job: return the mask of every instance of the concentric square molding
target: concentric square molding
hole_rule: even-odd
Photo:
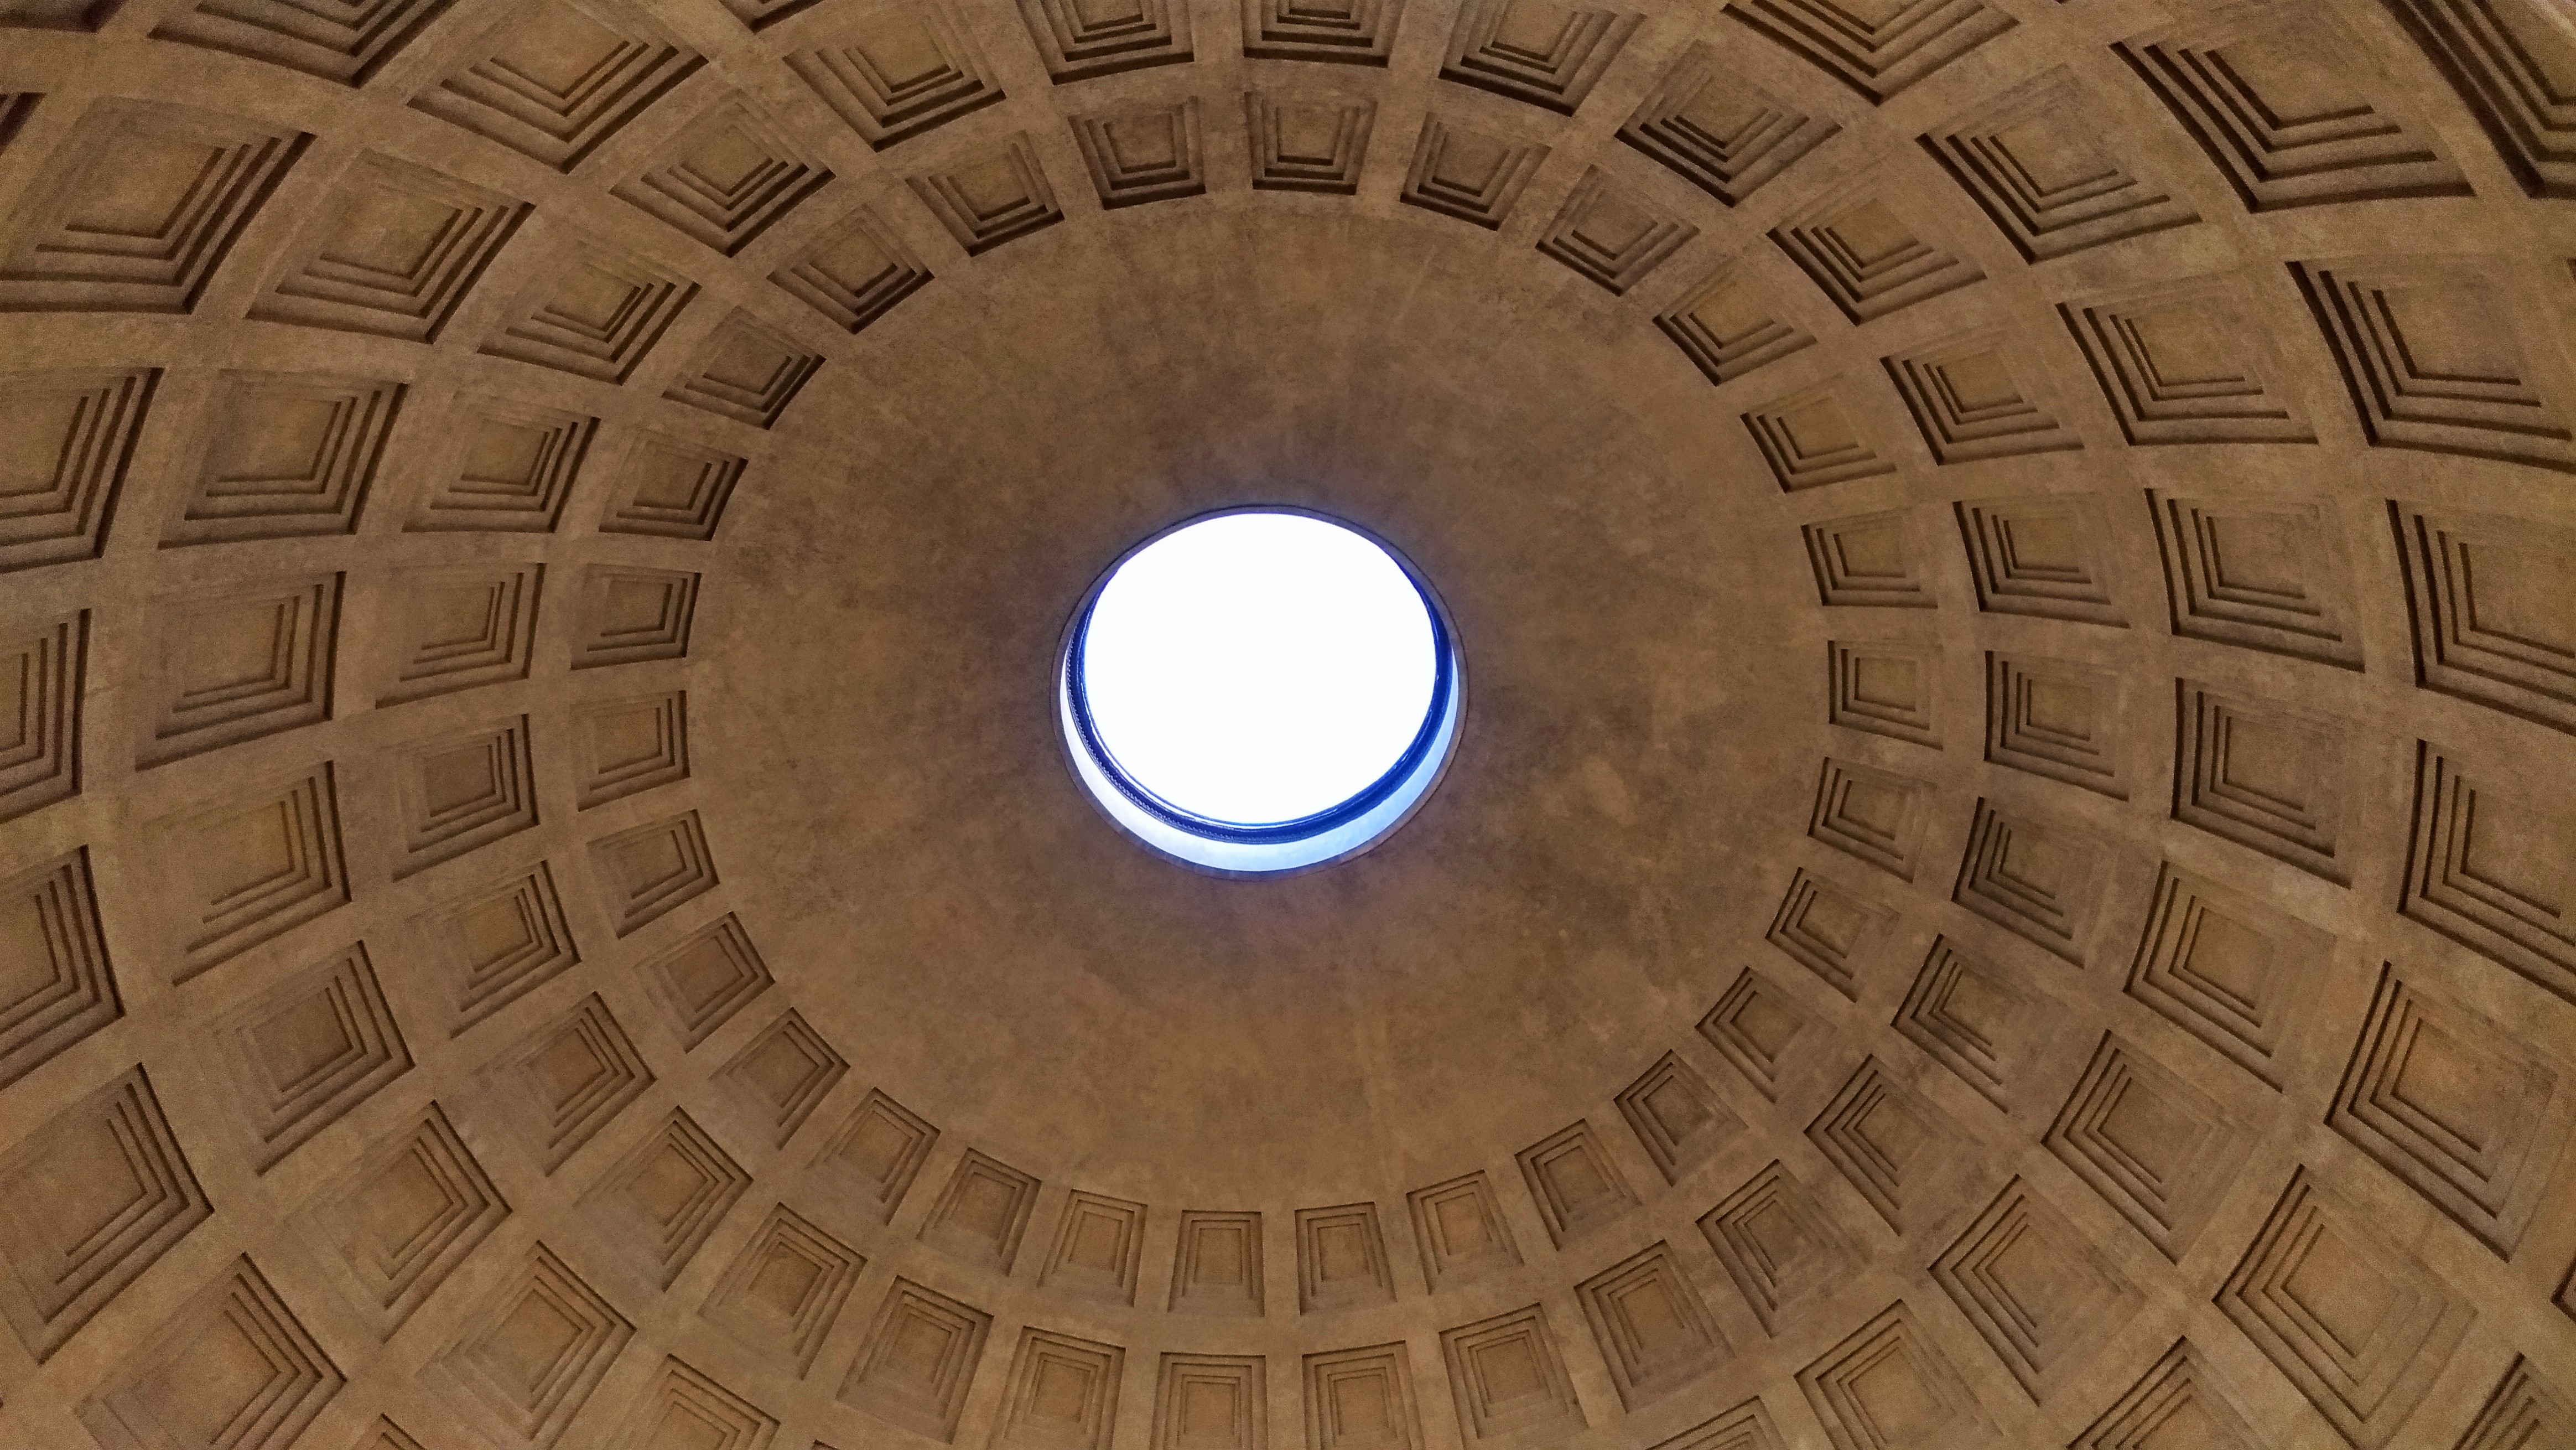
[[[1806,1135],[1900,1236],[1935,1223],[1958,1196],[1968,1134],[1914,1089],[1900,1081],[1874,1056],[1865,1060],[1806,1130]]]
[[[435,1102],[408,1127],[368,1153],[291,1221],[299,1232],[330,1249],[322,1262],[379,1339],[389,1339],[508,1216],[510,1207]]]
[[[2206,14],[2117,42],[2113,47],[2200,146],[2249,210],[2258,212],[2314,204],[2397,198],[2470,195],[2468,183],[2423,122],[2393,101],[2389,78],[2336,16],[2336,6],[2303,0],[2299,3],[2262,3]]]
[[[858,12],[838,21],[822,46],[789,52],[785,62],[870,148],[879,151],[1004,99],[1002,88],[944,3],[928,0]]]
[[[946,168],[907,177],[911,189],[971,258],[1062,221],[1064,216],[1032,143],[1026,132],[1013,132],[998,149],[985,151]]]
[[[2527,1357],[2518,1354],[2488,1399],[2476,1422],[2463,1436],[2455,1450],[2514,1450],[2524,1446],[2543,1445],[2576,1435],[2576,1410],[2553,1388],[2537,1375]]]
[[[689,778],[686,691],[674,690],[644,696],[610,699],[577,706],[573,713],[576,762],[576,808],[586,810]]]
[[[698,573],[594,563],[585,569],[572,665],[575,670],[639,662],[686,658],[700,577]]]
[[[1987,686],[1984,756],[1988,762],[2075,785],[2117,800],[2127,800],[2131,773],[2122,758],[2119,737],[2128,720],[2126,676],[2086,663],[2021,656],[2010,658],[1990,650],[1985,655]]]
[[[0,312],[132,312],[182,314],[192,312],[232,247],[313,138],[299,131],[169,103],[110,99],[94,102],[50,156],[52,168],[17,205],[17,223],[0,257]]]
[[[1829,520],[1801,526],[1822,605],[1830,607],[1935,608],[1936,602],[1913,525],[1905,511],[1893,511]]]
[[[1406,179],[1396,197],[1400,202],[1453,217],[1490,230],[1498,230],[1550,150],[1547,145],[1512,140],[1458,126],[1433,115],[1425,118]]]
[[[2084,357],[2128,443],[2135,445],[2258,443],[2307,444],[2316,440],[2283,384],[2282,373],[2258,327],[2249,328],[2246,321],[2264,314],[2245,289],[2224,278],[2205,279],[2059,304],[2058,312]]]
[[[1980,610],[2127,629],[2127,618],[2112,595],[2114,580],[2100,542],[2112,536],[2096,501],[2084,496],[2045,495],[1960,501],[1953,504]]]
[[[152,29],[152,37],[239,55],[352,86],[364,86],[426,28],[453,7],[455,0],[351,0],[323,12],[296,0],[202,0],[195,8],[171,16]]]
[[[2434,259],[2365,259],[2292,262],[2291,269],[2339,366],[2363,432],[2372,445],[2531,466],[2563,474],[2576,472],[2576,432],[2571,432],[2566,399],[2537,377],[2517,327],[2522,304],[2497,285],[2493,268]]]
[[[551,533],[588,455],[599,424],[598,418],[494,397],[470,395],[458,398],[444,430],[451,453],[440,465],[438,477],[417,503],[405,529],[414,532],[477,531]]]
[[[1132,1304],[1140,1262],[1146,1211],[1145,1204],[1076,1189],[1068,1195],[1039,1276],[1040,1285],[1060,1292],[1124,1305]],[[1190,1251],[1185,1227],[1182,1254]]]
[[[2413,834],[2399,910],[2402,914],[2570,1000],[2576,1000],[2576,923],[2551,904],[2568,902],[2573,864],[2562,845],[2576,829],[2576,796],[2562,780],[2479,768],[2473,774],[2453,752],[2419,741]]]
[[[784,1146],[845,1074],[849,1063],[797,1012],[790,1008],[758,1033],[715,1073],[715,1080],[747,1106],[773,1146]]]
[[[1936,695],[1940,664],[1937,647],[1926,641],[1885,639],[1856,641],[1832,640],[1827,643],[1828,689],[1827,719],[1834,725],[1939,749]]]
[[[825,360],[822,354],[808,351],[747,312],[737,309],[719,326],[664,394],[667,398],[762,429],[772,428]]]
[[[1962,949],[1944,935],[1936,937],[1913,984],[1892,1020],[1896,1029],[2004,1113],[2011,1112],[2012,1093],[2049,1037],[2052,1019],[2063,1009],[2003,968]]]
[[[466,50],[473,58],[412,98],[413,107],[567,173],[703,64],[703,58],[619,0],[528,0],[512,7]]]
[[[1861,966],[1895,923],[1897,912],[1801,867],[1795,873],[1765,939],[1813,971],[1847,999],[1858,998]]]
[[[933,274],[871,208],[861,207],[771,275],[771,281],[812,308],[840,330],[856,335],[933,279]]]
[[[749,98],[736,94],[701,114],[655,152],[643,171],[611,187],[611,193],[725,256],[734,256],[832,179],[832,171],[806,159],[800,148]]]
[[[1930,1267],[1930,1271],[2035,1404],[2052,1398],[2144,1304],[2144,1296],[2023,1180],[2017,1177]]]
[[[2152,490],[2146,494],[2165,571],[2170,626],[2176,635],[2359,670],[2362,653],[2352,612],[2351,573],[2342,533],[2324,504],[2313,501],[2184,497]]]
[[[328,761],[308,770],[250,786],[189,813],[155,823],[152,830],[168,890],[162,908],[175,939],[176,959],[169,970],[178,983],[348,904],[352,896],[343,856],[334,767]]]
[[[858,1251],[781,1203],[775,1207],[702,1304],[701,1315],[765,1358],[794,1365],[797,1376],[810,1374],[816,1357],[867,1261]]]
[[[1698,1071],[1669,1050],[1647,1072],[1616,1096],[1616,1105],[1667,1182],[1675,1182],[1748,1131],[1746,1123],[1721,1101]]]
[[[674,1107],[650,1135],[633,1148],[583,1193],[579,1205],[607,1249],[644,1273],[655,1289],[668,1290],[749,1186],[750,1177],[685,1110]]]
[[[2271,1087],[2281,1089],[2286,1079],[2285,1051],[2325,967],[2332,937],[2244,894],[2167,863],[2162,868],[2126,987],[2126,992]]]
[[[2201,221],[2195,209],[2130,168],[2131,139],[2105,129],[2099,105],[2065,68],[2058,68],[2003,94],[1917,140],[1980,207],[2027,262],[2043,261]]]
[[[1777,294],[1740,259],[1720,269],[1655,318],[1656,325],[1713,384],[1723,386],[1771,362],[1815,344],[1814,335],[1781,315]]]
[[[970,1383],[980,1361],[992,1321],[991,1315],[900,1277],[891,1285],[857,1358],[838,1391],[838,1401],[886,1423],[952,1444]]]
[[[1999,329],[1987,329],[1902,355],[1884,357],[1881,364],[1908,409],[1936,463],[1946,465],[2081,450],[2083,443],[2032,386],[2028,361],[2017,367],[2011,357],[2022,349]]]
[[[2013,17],[1980,0],[1896,0],[1892,3],[1866,3],[1862,0],[1745,0],[1720,12],[1812,64],[1874,104],[1883,103],[1939,69],[2015,27]]]
[[[639,432],[611,485],[597,526],[602,533],[641,535],[704,542],[712,539],[733,491],[748,463],[736,454],[654,432]]]
[[[59,618],[0,628],[0,824],[78,795],[81,784],[81,728],[84,711],[90,611],[83,610]],[[0,1048],[0,1085],[6,1085],[6,1048]]]
[[[1741,971],[1735,981],[1697,1025],[1697,1030],[1768,1099],[1778,1101],[1783,1073],[1790,1063],[1790,1048],[1812,1023],[1790,996],[1749,966]]]
[[[541,1241],[478,1310],[436,1366],[462,1408],[502,1432],[502,1443],[524,1450],[545,1450],[557,1443],[635,1332],[634,1325]]]
[[[780,1424],[776,1418],[676,1356],[666,1355],[649,1388],[630,1414],[622,1443],[638,1447],[686,1445],[693,1450],[769,1450]]]
[[[1575,1237],[1623,1215],[1637,1204],[1637,1198],[1587,1120],[1581,1119],[1516,1154],[1526,1184],[1554,1243],[1560,1247]]]
[[[200,442],[196,470],[160,540],[163,547],[354,532],[406,393],[403,384],[329,375],[229,372],[220,377]]]
[[[2187,679],[2177,681],[2178,713],[2173,818],[2291,864],[2336,884],[2351,884],[2351,846],[2345,824],[2345,787],[2353,752],[2352,729],[2346,722],[2301,707],[2253,699]]]
[[[1485,90],[1570,116],[1574,113],[1643,19],[1639,14],[1612,10],[1571,8],[1546,0],[1468,0],[1461,7],[1439,71],[1441,79]]]
[[[1698,1227],[1767,1334],[1777,1338],[1792,1307],[1828,1292],[1861,1265],[1861,1257],[1818,1204],[1809,1189],[1776,1160],[1699,1218]]]
[[[1695,235],[1698,229],[1598,167],[1592,167],[1573,188],[1538,244],[1538,249],[1614,295],[1623,295]]]
[[[504,311],[505,321],[481,343],[481,352],[610,384],[624,385],[699,290],[695,282],[669,275],[654,266],[577,240],[560,246],[554,259],[530,280]]]
[[[601,901],[619,937],[627,936],[716,887],[719,881],[697,812],[693,810],[661,820],[648,822],[592,841],[588,847],[593,876],[601,890]]]
[[[1519,1265],[1523,1260],[1489,1180],[1482,1169],[1408,1193],[1408,1209],[1416,1235],[1427,1291],[1436,1292],[1446,1284],[1460,1282]]]
[[[2530,520],[2407,505],[2391,500],[2388,506],[2404,571],[2418,685],[2576,735],[2576,629],[2555,606],[2576,574],[2576,532]]]
[[[1153,1427],[1152,1450],[1267,1450],[1267,1386],[1263,1355],[1227,1356],[1165,1353],[1161,1358]]]
[[[2554,25],[2545,0],[2393,0],[2389,7],[2450,80],[2524,190],[2535,197],[2576,198],[2576,110],[2563,78],[2576,74],[2576,39]]]
[[[301,970],[221,1019],[212,1033],[231,1077],[236,1114],[246,1130],[251,1163],[263,1173],[413,1067],[413,1060],[362,942]]]
[[[2511,1257],[2536,1214],[2576,1117],[2576,1087],[2521,1035],[2479,1013],[2447,1002],[2384,965],[2370,1010],[2326,1119],[2327,1124],[2437,1206],[2503,1259]]]
[[[55,1115],[0,1160],[0,1186],[15,1203],[56,1203],[56,1211],[0,1215],[0,1312],[40,1363],[53,1357],[96,1313],[214,1213],[139,1063]]]
[[[383,624],[390,643],[390,679],[375,701],[384,707],[528,677],[546,566],[529,561],[521,564],[494,563],[395,570],[388,581],[390,616]]]
[[[474,889],[413,919],[418,944],[434,959],[436,973],[445,986],[448,1036],[454,1037],[579,963],[580,957],[563,910],[551,867],[542,861],[531,871]]]
[[[1374,100],[1352,100],[1330,93],[1246,91],[1247,135],[1251,152],[1253,188],[1343,195],[1355,195],[1376,112]]]
[[[1193,60],[1191,6],[1181,0],[1131,0],[1117,8],[1098,13],[1088,12],[1075,0],[1018,0],[1018,8],[1052,82],[1058,85],[1127,71]]]
[[[879,1089],[872,1090],[814,1162],[818,1171],[840,1179],[854,1188],[853,1209],[880,1223],[891,1221],[938,1138],[939,1130]]]
[[[107,1450],[153,1450],[202,1438],[205,1425],[223,1428],[225,1450],[287,1450],[347,1383],[345,1377],[247,1255],[235,1259],[218,1279],[190,1299],[135,1358],[129,1359],[80,1411],[81,1420]]]
[[[2044,1145],[2118,1211],[2166,1257],[2179,1264],[2233,1184],[2252,1147],[2255,1135],[2215,1100],[2134,1046],[2106,1032],[2073,1092],[2045,1134]]]
[[[1577,1433],[1587,1425],[1542,1304],[1535,1304],[1441,1332],[1440,1341],[1462,1429],[1468,1444],[1522,1435]]]
[[[774,978],[737,917],[729,912],[644,963],[640,972],[654,988],[685,1048],[693,1050],[774,983]]]
[[[151,606],[149,636],[161,646],[142,674],[135,748],[136,768],[147,769],[328,720],[332,715],[335,656],[344,575],[328,574],[283,577],[156,599]]]
[[[1757,1396],[1658,1444],[1653,1450],[1785,1450],[1785,1444],[1761,1399]]]
[[[1797,1373],[1797,1381],[1837,1450],[1904,1450],[1916,1446],[1940,1446],[1944,1450],[1983,1450],[1999,1442],[1995,1430],[1957,1371],[1917,1323],[1909,1306],[1900,1298]]]
[[[83,847],[0,880],[0,960],[11,961],[15,998],[0,1007],[0,1089],[9,1085],[124,1014],[99,918],[88,850]]]
[[[1905,881],[1912,881],[1918,871],[1922,837],[1933,787],[1929,783],[1867,765],[1827,757],[1823,763],[1808,835]]]
[[[0,409],[13,423],[0,438],[0,476],[10,478],[14,504],[0,523],[0,572],[98,558],[161,370],[155,367],[130,369],[70,369],[0,374]]]
[[[921,1240],[967,1262],[1007,1275],[1017,1255],[1040,1185],[1040,1180],[977,1150],[969,1149],[953,1171],[949,1183],[927,1216],[920,1234]]]
[[[1838,377],[1800,390],[1741,417],[1784,493],[1890,475],[1897,469],[1855,419],[1867,413],[1850,405],[1848,380]]]
[[[2263,1450],[2264,1445],[2195,1346],[2186,1339],[2180,1339],[2073,1443],[2069,1450],[2153,1450],[2173,1437],[2204,1450]]]
[[[1142,203],[1201,195],[1207,190],[1197,97],[1193,96],[1174,103],[1134,106],[1073,116],[1068,121],[1103,209],[1113,210]]]
[[[1837,123],[1806,115],[1748,81],[1704,40],[1685,48],[1618,131],[1619,140],[1655,159],[1730,208],[1840,130]]]
[[[1030,1326],[1023,1329],[1003,1398],[993,1443],[997,1450],[1109,1450],[1126,1352],[1120,1347]]]
[[[2363,1211],[2322,1184],[2311,1170],[2301,1165],[2266,1223],[2216,1297],[2218,1307],[2353,1445],[2368,1450],[2388,1445],[2419,1406],[2478,1314],[2473,1305],[2408,1251],[2389,1240]]]
[[[394,879],[401,880],[539,824],[529,719],[524,715],[398,748],[391,763],[399,838],[391,869]]]
[[[655,1079],[602,998],[594,992],[567,1012],[533,1030],[482,1072],[488,1097],[511,1122],[546,1173],[551,1174],[649,1088]]]
[[[1668,1244],[1660,1241],[1575,1287],[1624,1407],[1632,1411],[1676,1391],[1714,1368],[1731,1350]]]
[[[2080,969],[2087,964],[2094,921],[2108,886],[2110,847],[2088,831],[2038,818],[1979,799],[1951,900],[2036,944]]]
[[[1262,1216],[1256,1211],[1223,1210],[1183,1210],[1168,1305],[1173,1313],[1235,1316],[1259,1318],[1265,1310]]]
[[[368,151],[350,164],[303,232],[289,245],[268,289],[251,307],[254,319],[433,344],[533,208],[529,204],[412,163]],[[195,15],[250,5],[290,13],[307,25],[310,12],[288,0],[214,0]],[[399,0],[403,8],[420,10],[420,0]]]
[[[1375,1203],[1362,1203],[1298,1210],[1295,1219],[1301,1313],[1325,1312],[1392,1302],[1396,1293]]]
[[[1916,208],[1891,206],[1885,180],[1864,183],[1808,205],[1771,230],[1768,236],[1853,324],[1864,323],[1984,280],[1984,270],[1915,216]]]
[[[1308,1450],[1424,1450],[1424,1441],[1411,1378],[1407,1344],[1398,1342],[1303,1356],[1301,1367]]]
[[[1386,67],[1403,9],[1402,0],[1242,0],[1243,55],[1253,57]]]

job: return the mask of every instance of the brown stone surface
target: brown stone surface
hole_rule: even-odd
[[[2558,0],[1641,0],[1601,9],[1530,0],[925,0],[0,0],[0,1446],[64,1450],[794,1450],[951,1444],[1125,1450],[1838,1450],[2561,1445],[2576,1390],[2576,21]],[[1049,672],[1068,612],[1107,560],[1192,512],[1269,501],[1342,515],[1398,544],[1443,595],[1467,661],[1462,744],[1419,815],[1364,858],[1287,880],[1226,881],[1169,865],[1112,828],[1064,768]]]

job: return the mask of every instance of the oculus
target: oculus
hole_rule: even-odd
[[[1362,853],[1405,821],[1440,777],[1458,736],[1464,686],[1454,634],[1421,575],[1382,542],[1342,522],[1282,506],[1200,515],[1149,538],[1111,565],[1086,595],[1068,627],[1057,673],[1058,715],[1073,772],[1112,821],[1159,853],[1217,875],[1262,876],[1316,867]]]

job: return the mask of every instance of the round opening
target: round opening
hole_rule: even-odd
[[[1462,695],[1456,649],[1436,601],[1415,572],[1382,543],[1344,524],[1304,512],[1265,507],[1193,519],[1146,541],[1113,565],[1090,592],[1071,624],[1059,676],[1060,712],[1076,773],[1110,817],[1156,849],[1202,868],[1229,874],[1272,874],[1342,859],[1365,849],[1403,820],[1437,778],[1454,741]]]

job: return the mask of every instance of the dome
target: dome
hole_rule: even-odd
[[[1575,0],[0,0],[0,1271],[0,1445],[87,1450],[2165,1450],[2576,1445],[2576,27],[2552,0]],[[1256,506],[1347,522],[1416,572],[1464,661],[1440,778],[1365,855],[1255,880],[1191,869],[1130,836],[1085,789],[1058,719],[1067,622],[1127,552],[1189,519]]]

